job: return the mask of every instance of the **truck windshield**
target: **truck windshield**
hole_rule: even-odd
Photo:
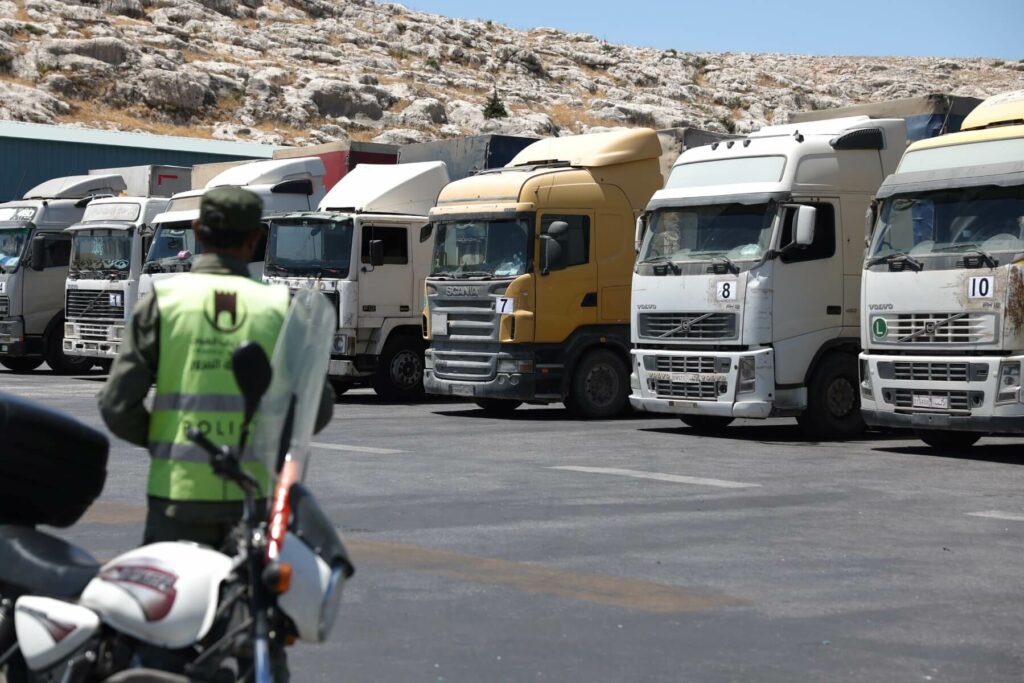
[[[522,219],[507,220],[469,220],[437,224],[431,276],[456,278],[513,277],[524,274],[527,267],[531,225],[529,221]]]
[[[929,256],[961,252],[980,251],[986,253],[1024,251],[1024,187],[997,187],[988,186],[945,190],[896,196],[886,199],[880,209],[870,258],[883,259],[891,255]]]
[[[147,273],[176,272],[190,269],[192,260],[195,255],[201,252],[201,248],[197,242],[190,221],[179,221],[157,225],[143,271]]]
[[[662,209],[653,213],[640,255],[640,262],[655,260],[664,261],[707,261],[723,257],[733,261],[761,259],[771,242],[773,223],[777,212],[775,203],[750,204],[731,203],[725,204]]]
[[[0,228],[0,272],[14,272],[19,265],[30,231],[29,227],[19,227],[15,228]]]
[[[352,256],[353,220],[349,218],[338,220],[312,219],[289,219],[271,221],[267,257],[267,273],[283,275],[317,275],[329,277],[346,278],[349,274]]]
[[[127,276],[130,267],[132,236],[128,231],[112,230],[77,231],[73,236],[70,271],[80,276],[89,275],[108,276],[112,275]]]

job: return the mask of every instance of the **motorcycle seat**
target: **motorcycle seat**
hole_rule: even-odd
[[[85,551],[61,539],[29,527],[9,525],[0,525],[0,583],[20,589],[28,593],[55,598],[73,598],[78,596],[99,571],[100,564]]]

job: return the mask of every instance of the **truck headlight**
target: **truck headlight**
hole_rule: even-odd
[[[72,323],[64,323],[64,337],[71,337],[75,335],[75,325]]]
[[[1019,401],[1021,381],[1021,364],[1018,360],[1009,362],[1001,362],[1000,367],[999,380],[996,403],[998,404],[1013,403]]]
[[[124,336],[124,326],[118,325],[112,327],[111,332],[111,336],[113,340],[118,341],[123,340]]]
[[[333,339],[332,346],[332,354],[339,355],[353,355],[349,352],[350,346],[350,337],[346,334],[336,334]]]
[[[520,373],[522,374],[534,372],[534,363],[530,360],[520,360],[509,358],[500,358],[497,364],[497,372],[502,373]]]
[[[860,388],[862,397],[869,399],[873,399],[873,389],[870,372],[870,365],[866,359],[859,359],[860,371]]]
[[[650,371],[656,369],[656,356],[652,355],[643,355],[643,365],[644,369]]]
[[[753,356],[744,356],[739,358],[738,370],[739,374],[738,389],[738,393],[746,393],[753,392],[756,387],[756,382],[755,359]]]

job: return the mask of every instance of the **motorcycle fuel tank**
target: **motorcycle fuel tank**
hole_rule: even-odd
[[[23,596],[17,600],[15,607],[15,626],[18,644],[27,665],[32,671],[42,671],[66,659],[87,642],[99,630],[100,624],[99,616],[91,610],[81,606],[49,598],[36,596]]]
[[[104,565],[95,579],[90,582],[81,596],[80,603],[98,612],[105,623],[126,634],[153,645],[175,649],[193,644],[204,637],[212,625],[218,604],[220,585],[231,572],[232,559],[218,552],[192,543],[175,542],[153,544],[133,550]]]

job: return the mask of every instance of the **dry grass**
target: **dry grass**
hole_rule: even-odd
[[[550,116],[556,125],[576,131],[577,125],[582,124],[589,126],[611,126],[620,125],[619,123],[603,117],[595,116],[582,107],[575,107],[567,105],[559,104],[550,107],[542,111]]]
[[[26,87],[35,88],[36,84],[35,82],[27,79],[17,77],[11,74],[4,73],[0,73],[0,82],[18,85]]]
[[[70,100],[71,112],[59,118],[62,123],[82,123],[86,125],[105,128],[107,124],[114,124],[122,129],[131,130],[136,129],[155,134],[207,138],[212,138],[211,129],[150,120],[141,114],[130,110],[113,108],[94,101],[78,101]]]
[[[351,140],[362,142],[370,142],[374,138],[381,134],[381,131],[379,131],[368,129],[361,129],[359,130],[348,130],[347,132]]]
[[[223,51],[216,50],[208,51],[200,51],[190,48],[181,51],[183,58],[186,63],[190,63],[198,61],[218,61],[230,63],[236,63],[236,56]]]

